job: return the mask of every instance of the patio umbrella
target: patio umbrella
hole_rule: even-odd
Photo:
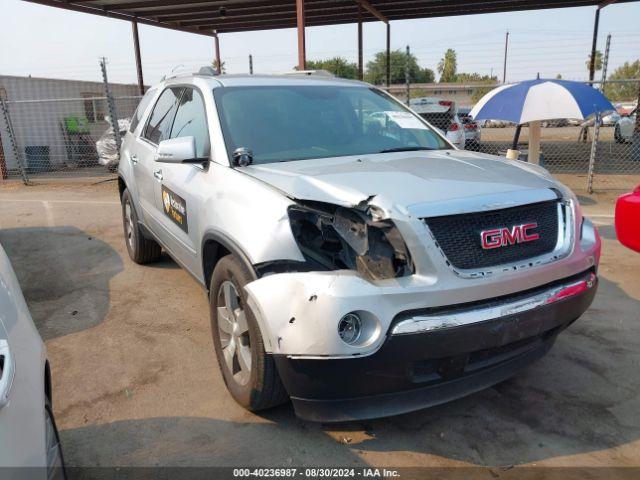
[[[469,114],[476,120],[489,119],[505,120],[518,124],[514,140],[514,150],[516,147],[521,126],[526,123],[530,124],[531,133],[530,137],[530,151],[539,153],[539,121],[568,118],[585,120],[593,114],[616,110],[602,93],[586,83],[555,79],[538,79],[500,86],[487,93],[473,108]],[[532,160],[537,161],[537,157]]]

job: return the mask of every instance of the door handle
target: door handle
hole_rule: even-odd
[[[130,157],[131,161],[134,165],[138,163],[138,158],[136,154],[132,154]]]
[[[162,180],[163,179],[162,170],[157,170],[153,172],[154,177],[158,180]]]
[[[0,339],[0,356],[3,360],[3,368],[0,374],[0,409],[5,406],[9,401],[9,396],[13,381],[15,369],[11,352],[7,340],[3,339]]]

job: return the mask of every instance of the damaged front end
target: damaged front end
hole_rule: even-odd
[[[347,269],[357,271],[363,278],[372,281],[402,277],[414,274],[414,266],[408,249],[398,229],[390,219],[383,218],[382,210],[366,203],[355,208],[347,208],[320,202],[299,202],[289,207],[288,214],[293,235],[307,263],[314,266],[316,270],[336,270]]]

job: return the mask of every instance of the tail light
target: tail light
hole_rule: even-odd
[[[454,132],[459,130],[459,125],[457,123],[453,123],[449,126],[448,131]]]
[[[477,130],[477,124],[473,123],[468,123],[470,124],[467,124],[463,127],[467,130]]]
[[[453,103],[452,101],[442,100],[438,101],[439,105],[444,106],[451,107]]]

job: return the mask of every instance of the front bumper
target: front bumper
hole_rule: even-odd
[[[546,305],[484,321],[415,333],[390,335],[375,353],[366,357],[335,359],[304,359],[278,354],[274,358],[281,378],[291,397],[297,415],[307,420],[328,422],[357,420],[395,415],[443,403],[480,390],[504,380],[545,354],[552,346],[558,333],[579,317],[591,304],[597,288],[597,280],[589,271],[589,288]],[[405,312],[394,320],[394,325],[406,318],[422,312]]]

